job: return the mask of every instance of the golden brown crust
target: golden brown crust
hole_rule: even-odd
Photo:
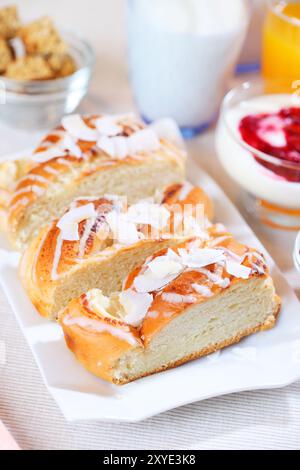
[[[64,312],[60,315],[59,322],[63,328],[67,345],[85,366],[89,370],[95,374],[100,376],[106,380],[111,381],[111,374],[115,363],[121,354],[140,344],[140,338],[136,329],[116,320],[113,326],[109,318],[102,319],[91,312],[83,305],[82,299],[78,299],[71,302]],[[90,328],[76,323],[80,318],[84,318],[84,324],[95,321],[99,331],[94,331]],[[118,331],[120,334],[113,334]]]
[[[185,205],[190,204],[195,206],[195,208],[197,204],[203,204],[204,208],[204,212],[206,216],[209,220],[213,220],[214,214],[213,201],[205,191],[199,186],[191,187],[187,194],[180,198],[180,194],[185,187],[181,183],[177,183],[168,187],[165,191],[164,196],[162,202],[166,204],[171,205],[177,204],[182,207]],[[191,185],[188,183],[189,187]]]

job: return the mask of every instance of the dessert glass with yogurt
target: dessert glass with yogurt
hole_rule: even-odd
[[[130,76],[137,105],[141,114],[147,122],[168,116],[174,119],[187,137],[199,132],[209,125],[216,115],[234,69],[246,34],[249,18],[249,0],[231,0],[227,2],[220,0],[128,0],[128,12],[127,16],[129,65]]]
[[[277,93],[267,92],[272,89],[261,81],[254,81],[245,83],[231,90],[224,99],[216,132],[216,148],[220,161],[227,172],[251,197],[246,198],[248,208],[255,212],[259,216],[260,220],[274,227],[300,229],[300,95],[290,92]]]

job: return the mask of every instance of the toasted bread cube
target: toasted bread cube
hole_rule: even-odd
[[[57,78],[62,77],[68,76],[72,74],[76,71],[76,64],[73,58],[68,54],[58,54],[54,53],[56,54],[51,54],[47,60],[48,64],[53,71],[55,75]]]
[[[14,5],[6,7],[0,9],[0,36],[5,39],[10,39],[15,36],[21,25],[18,16],[17,7]]]
[[[18,80],[42,80],[49,79],[53,78],[53,72],[49,66],[44,58],[37,56],[28,56],[19,58],[13,62],[10,63],[6,71],[5,75],[6,77]]]
[[[61,54],[67,52],[67,46],[56,29],[50,17],[42,17],[41,19],[33,21],[20,29],[18,34],[23,41],[28,54],[40,54],[45,55],[55,53]]]

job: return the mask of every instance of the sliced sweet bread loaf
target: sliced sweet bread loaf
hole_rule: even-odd
[[[170,184],[183,182],[185,174],[185,151],[169,139],[163,138],[166,134],[173,136],[178,141],[175,124],[173,134],[166,130],[166,126],[147,127],[132,114],[119,116],[96,116],[82,117],[78,115],[67,116],[62,121],[62,125],[48,134],[30,158],[26,159],[21,166],[24,171],[13,192],[8,207],[8,232],[13,245],[18,249],[22,249],[44,224],[62,215],[70,203],[76,198],[84,196],[100,196],[107,194],[126,195],[131,203],[143,198],[154,196],[157,190],[161,190]]]
[[[212,204],[203,190],[187,183],[183,185],[174,185],[166,190],[164,194],[159,196],[159,203],[149,200],[144,200],[128,206],[123,198],[109,195],[101,198],[84,198],[75,200],[63,216],[44,228],[40,232],[29,244],[22,257],[20,265],[20,276],[23,284],[37,310],[44,316],[55,318],[60,310],[73,298],[94,287],[100,287],[105,294],[121,289],[122,281],[129,272],[151,255],[164,247],[175,245],[184,239],[196,235],[205,240],[209,236],[207,230],[213,231],[208,220],[212,215]]]
[[[272,327],[275,323],[280,307],[280,301],[275,292],[274,286],[263,256],[257,251],[237,242],[229,234],[209,240],[204,248],[201,239],[188,240],[181,246],[166,249],[149,258],[129,275],[120,292],[106,296],[98,289],[94,289],[73,300],[61,314],[59,320],[64,332],[67,345],[81,363],[92,373],[108,381],[118,384],[123,384],[154,373],[177,366],[193,359],[209,354],[234,343],[251,334]]]

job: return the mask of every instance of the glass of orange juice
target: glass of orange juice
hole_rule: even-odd
[[[262,66],[262,71],[264,78],[270,82],[283,84],[290,88],[294,81],[300,80],[300,0],[268,0],[268,10],[264,26],[263,41]]]

